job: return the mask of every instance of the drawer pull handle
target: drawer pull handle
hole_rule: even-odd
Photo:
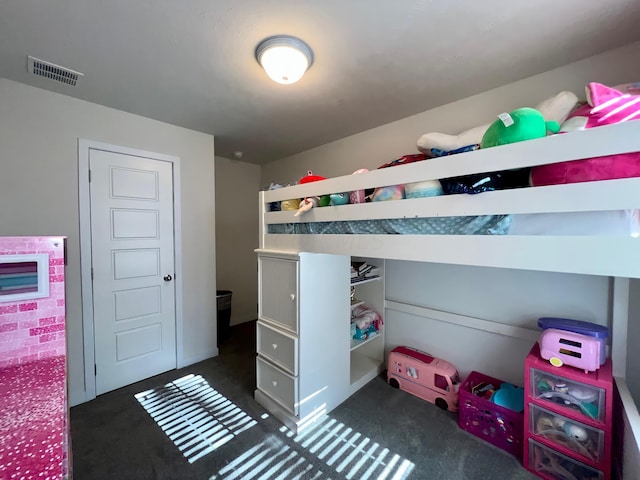
[[[277,387],[277,381],[272,381],[273,386],[274,388]]]
[[[295,301],[296,296],[294,296],[296,295],[292,293],[291,295],[290,293],[290,297],[291,301]]]
[[[272,345],[273,349],[276,350],[277,348],[277,344],[275,343],[273,344]]]

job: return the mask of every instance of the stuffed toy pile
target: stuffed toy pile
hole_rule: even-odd
[[[539,138],[545,137],[548,132],[557,133],[560,127],[558,122],[553,120],[547,122],[540,111],[532,108],[524,107],[511,112],[498,115],[498,120],[494,121],[487,129],[480,142],[480,147],[484,149]],[[487,191],[526,187],[529,183],[529,168],[474,174],[440,180],[444,192],[448,194],[465,193],[473,194]]]
[[[461,133],[457,135],[451,135],[433,132],[422,135],[417,142],[417,149],[428,157],[435,157],[474,150],[480,147],[484,135],[492,124],[484,124]],[[549,98],[538,104],[535,108],[542,116],[547,121],[554,121],[559,123],[563,122],[578,103],[578,99],[576,95],[571,92],[563,91],[554,96]]]

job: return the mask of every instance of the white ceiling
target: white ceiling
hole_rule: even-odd
[[[258,164],[277,159],[614,48],[640,39],[640,0],[457,0],[61,0],[1,0],[0,5],[0,76],[214,135],[216,154],[231,158],[234,151],[244,151],[243,160]],[[271,82],[255,61],[254,49],[261,40],[276,33],[298,36],[312,47],[315,57],[313,66],[298,84],[286,86]],[[27,54],[86,74],[75,88],[30,75],[26,69]]]

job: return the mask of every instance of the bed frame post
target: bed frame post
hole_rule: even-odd
[[[627,340],[628,328],[630,283],[629,278],[617,277],[613,277],[612,304],[612,323],[611,327],[612,333],[611,350],[611,354],[613,370],[613,376],[620,378],[626,378],[627,356]]]
[[[264,250],[265,246],[264,243],[265,227],[264,222],[265,206],[264,191],[259,191],[259,209],[258,207],[259,214],[259,248]]]

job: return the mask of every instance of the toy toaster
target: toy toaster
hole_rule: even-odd
[[[538,319],[538,325],[544,330],[539,339],[540,352],[543,359],[548,360],[553,365],[559,367],[565,364],[581,369],[587,372],[597,370],[606,361],[606,340],[608,336],[608,329],[601,325],[577,320],[547,317]]]

